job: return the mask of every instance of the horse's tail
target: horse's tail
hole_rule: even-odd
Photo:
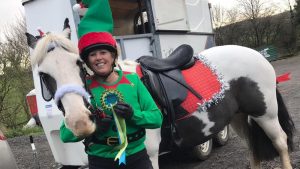
[[[254,156],[256,160],[260,161],[265,160],[271,160],[278,156],[279,155],[277,151],[270,140],[260,126],[252,119],[251,120],[249,126],[250,134],[249,141],[250,147]],[[293,148],[293,133],[295,128],[292,120],[283,101],[283,99],[281,95],[277,89],[276,90],[277,99],[278,105],[278,116],[279,122],[282,128],[286,134],[287,136],[287,143],[290,150],[294,149]]]

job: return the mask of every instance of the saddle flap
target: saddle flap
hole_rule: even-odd
[[[188,91],[187,90],[182,84],[186,84],[180,70],[176,69],[177,70],[172,70],[167,72],[159,73],[152,72],[151,70],[144,69],[142,68],[143,75],[142,80],[145,85],[155,100],[160,106],[164,107],[168,106],[168,102],[172,102],[172,106],[177,106],[181,104],[185,99],[187,96]]]
[[[169,100],[172,101],[172,105],[175,106],[179,105],[184,101],[187,96],[188,90],[181,84],[187,85],[182,75],[180,70],[176,69],[174,70],[173,70],[161,73],[161,74],[159,73],[160,80],[165,91],[167,95],[168,96],[164,96]]]
[[[165,107],[167,105],[164,97],[161,97],[162,93],[162,86],[161,86],[159,81],[158,76],[157,74],[149,70],[145,69],[141,69],[143,75],[141,79],[144,84],[156,102],[161,106]]]

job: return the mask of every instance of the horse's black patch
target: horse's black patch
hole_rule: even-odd
[[[232,80],[230,83],[230,91],[232,92],[236,99],[239,106],[239,110],[244,113],[245,113],[254,117],[258,117],[264,115],[266,112],[266,105],[264,101],[264,96],[260,90],[256,82],[247,77],[240,77],[240,78]]]
[[[163,122],[163,125],[161,130],[161,134],[162,138],[160,145],[160,151],[164,152],[165,151],[175,150],[178,149],[185,150],[189,149],[206,141],[213,137],[213,135],[205,136],[202,130],[205,126],[205,124],[200,120],[194,116],[192,116],[185,120],[181,120],[176,122],[176,133],[171,133],[170,125],[168,123],[166,118]]]
[[[41,72],[39,73],[41,85],[42,91],[42,95],[45,101],[50,101],[54,96],[57,89],[57,84],[55,79],[50,75],[46,73]]]
[[[229,124],[234,115],[238,112],[238,105],[236,100],[231,91],[225,91],[225,93],[224,98],[216,103],[212,104],[208,109],[207,111],[209,116],[209,120],[215,122],[215,124],[210,130],[210,132],[214,133],[218,133],[219,131],[223,130],[225,126]]]

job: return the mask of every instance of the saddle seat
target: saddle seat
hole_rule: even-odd
[[[140,57],[137,61],[143,65],[146,69],[156,72],[162,72],[177,69],[186,69],[190,67],[194,64],[195,61],[193,57],[193,49],[190,45],[183,44],[175,49],[169,56],[169,57],[161,59],[150,56],[144,56]]]

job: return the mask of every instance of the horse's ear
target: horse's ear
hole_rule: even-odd
[[[34,36],[31,34],[26,32],[25,34],[27,38],[27,42],[28,46],[32,48],[33,49],[34,49],[37,43],[38,39]]]
[[[69,23],[69,19],[67,17],[64,22],[63,33],[63,34],[66,38],[71,39],[71,31]]]

